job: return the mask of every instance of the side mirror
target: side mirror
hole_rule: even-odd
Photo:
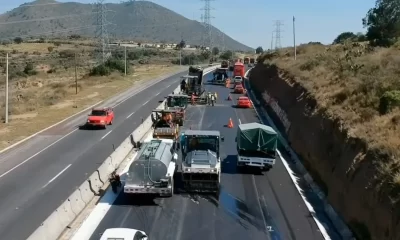
[[[221,136],[221,141],[224,142],[224,136]]]
[[[165,101],[164,100],[160,100],[157,102],[161,103]]]

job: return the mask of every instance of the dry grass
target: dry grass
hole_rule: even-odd
[[[134,74],[124,77],[116,73],[106,77],[89,77],[81,79],[78,85],[79,91],[77,95],[75,93],[75,85],[73,81],[66,81],[60,82],[49,80],[33,81],[32,79],[28,80],[17,81],[13,86],[10,105],[11,109],[10,122],[8,125],[0,123],[0,150],[32,134],[69,116],[95,103],[108,98],[135,85],[147,80],[153,79],[158,76],[178,70],[180,66],[172,66],[148,65],[135,68]],[[0,109],[1,114],[4,112],[4,104]],[[24,85],[18,89],[17,85]]]
[[[80,43],[70,44],[61,44],[58,46],[53,43],[22,43],[20,44],[19,44],[0,45],[0,51],[14,52],[17,51],[21,53],[38,54],[45,54],[49,53],[49,48],[53,48],[53,51],[76,50],[77,49],[83,50],[84,49],[86,50],[93,49],[93,47],[87,46]]]
[[[396,108],[388,114],[379,115],[379,105],[381,96],[387,91],[399,90],[400,82],[400,49],[396,46],[387,49],[379,48],[373,48],[363,43],[347,43],[343,45],[326,46],[317,44],[299,46],[297,53],[297,62],[293,57],[293,49],[283,49],[273,54],[266,54],[262,57],[269,62],[275,63],[279,68],[288,72],[290,76],[281,76],[286,77],[295,76],[296,81],[302,84],[318,101],[320,106],[326,109],[331,116],[338,117],[343,120],[351,135],[365,140],[370,148],[379,148],[393,157],[389,167],[383,166],[381,170],[386,177],[390,176],[389,182],[394,183],[400,186],[400,180],[398,172],[400,165],[400,110]]]

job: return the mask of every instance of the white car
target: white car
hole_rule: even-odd
[[[237,83],[241,83],[243,80],[241,76],[235,76],[234,78],[234,82]]]
[[[111,229],[106,229],[106,230],[102,235],[100,239],[101,240],[148,240],[148,237],[146,233],[142,231],[134,229],[126,228],[109,228]]]

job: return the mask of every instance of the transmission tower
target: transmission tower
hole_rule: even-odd
[[[205,34],[206,38],[205,42],[205,46],[208,46],[210,51],[211,51],[213,46],[212,31],[211,18],[213,18],[210,13],[212,9],[211,6],[210,2],[215,0],[200,0],[205,2],[204,7],[200,10],[204,10],[203,18],[203,22],[205,29]]]
[[[280,49],[281,47],[281,32],[282,32],[281,28],[283,25],[282,21],[278,20],[277,19],[274,23],[275,29],[274,31],[275,35],[275,49]]]
[[[204,34],[201,34],[201,46],[204,47],[205,47],[206,44]],[[204,20],[204,16],[205,15],[201,14],[201,23],[203,27],[203,29],[205,29]]]
[[[95,3],[97,15],[96,16],[96,28],[95,37],[98,43],[98,58],[102,63],[106,63],[105,62],[110,55],[109,48],[109,39],[107,30],[106,25],[107,25],[106,12],[107,12],[106,7],[104,3],[105,0],[97,0],[96,5]]]

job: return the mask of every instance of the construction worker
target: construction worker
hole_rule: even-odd
[[[215,94],[212,94],[210,99],[211,101],[212,106],[214,106],[215,100],[216,102],[216,98]]]
[[[195,97],[194,92],[191,96],[191,102],[193,106],[195,102]]]
[[[210,92],[208,92],[207,95],[207,104],[210,105],[211,103],[211,97],[212,93]]]
[[[215,96],[215,100],[217,100],[218,96],[216,91],[214,94]]]

